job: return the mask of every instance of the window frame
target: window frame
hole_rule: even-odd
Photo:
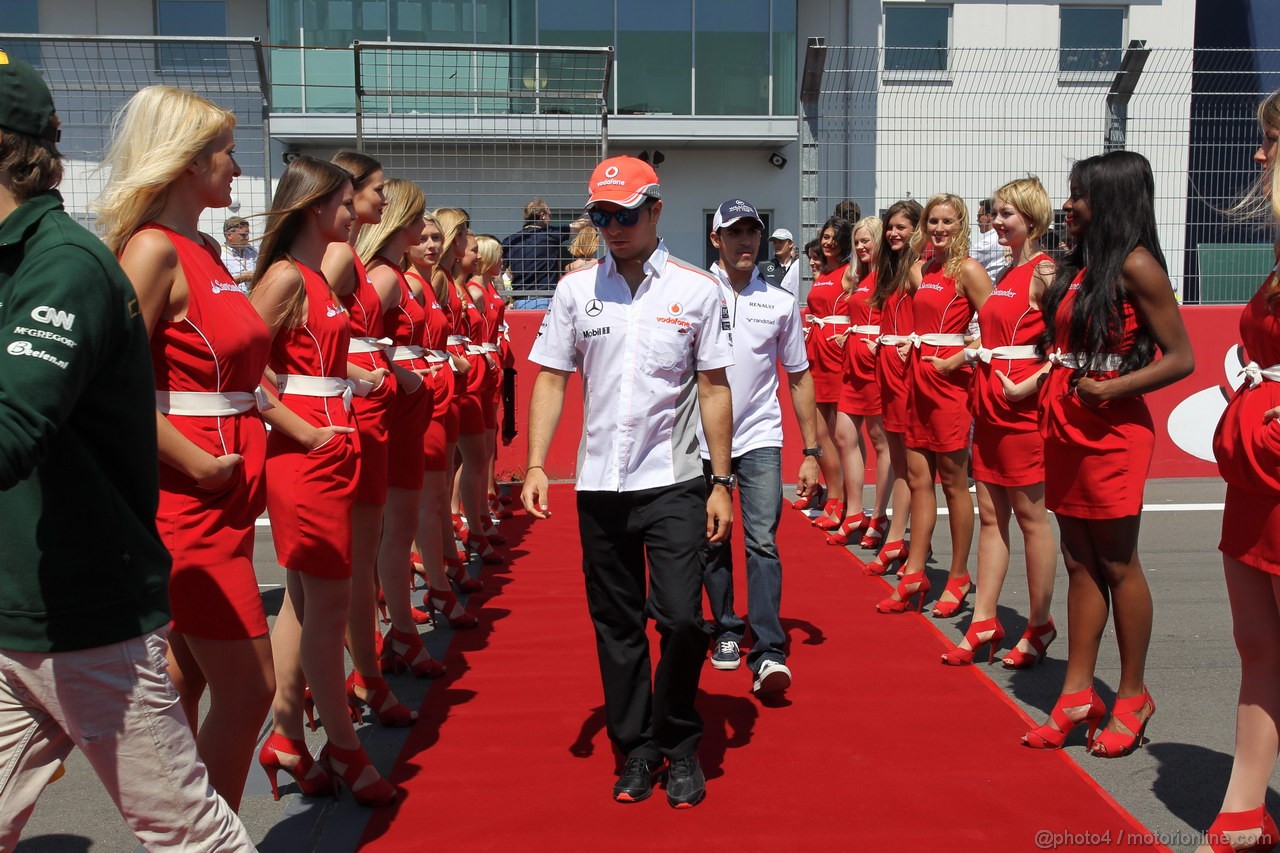
[[[883,7],[881,34],[881,72],[884,82],[927,82],[950,83],[952,79],[951,67],[950,63],[954,46],[954,3],[932,3],[884,2]],[[941,48],[944,56],[944,67],[939,69],[907,68],[890,68],[890,53],[895,49],[918,50],[926,50],[930,48],[916,48],[889,44],[889,20],[891,10],[936,9],[946,12],[946,40],[945,47]]]
[[[1064,4],[1059,6],[1058,61],[1057,73],[1060,83],[1110,83],[1119,69],[1127,40],[1129,21],[1129,7],[1125,4],[1088,3],[1090,4]],[[1063,67],[1064,58],[1072,51],[1111,50],[1113,48],[1070,48],[1063,45],[1065,17],[1071,12],[1077,11],[1120,11],[1120,31],[1117,45],[1114,49],[1117,57],[1115,68],[1071,69]]]
[[[207,38],[227,38],[230,20],[229,0],[153,0],[154,24],[156,35],[183,39],[196,40]],[[175,34],[161,32],[161,7],[167,4],[172,5],[192,4],[197,2],[221,4],[223,14],[223,25],[221,34]],[[206,51],[210,59],[208,64],[195,65],[172,62],[172,55],[167,54],[166,44],[162,42],[155,46],[155,69],[157,74],[181,76],[221,76],[230,74],[230,60],[226,53],[225,46],[213,44],[204,46],[198,50]]]

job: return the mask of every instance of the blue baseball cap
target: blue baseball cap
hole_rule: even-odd
[[[713,231],[718,231],[722,228],[729,227],[740,220],[745,219],[753,220],[763,227],[763,222],[756,208],[749,203],[740,199],[733,199],[724,202],[718,207],[713,219]]]

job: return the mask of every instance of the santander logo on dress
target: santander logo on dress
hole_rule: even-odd
[[[1213,439],[1216,428],[1231,397],[1245,382],[1243,371],[1245,363],[1243,348],[1237,344],[1227,348],[1223,365],[1226,383],[1213,387],[1203,389],[1192,394],[1177,405],[1170,414],[1167,423],[1168,434],[1175,445],[1188,454],[1210,462],[1216,461],[1213,451]]]

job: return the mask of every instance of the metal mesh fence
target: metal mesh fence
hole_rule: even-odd
[[[244,173],[234,183],[232,209],[205,211],[200,227],[221,239],[221,225],[226,217],[264,212],[269,204],[271,188],[268,149],[266,76],[261,47],[257,39],[76,36],[0,34],[0,47],[35,65],[50,88],[63,129],[59,148],[66,158],[61,192],[69,215],[92,228],[91,202],[97,197],[109,175],[99,166],[110,144],[113,115],[140,89],[157,83],[190,89],[236,114],[236,158]]]
[[[1066,198],[1068,173],[1074,161],[1118,146],[1144,154],[1151,162],[1156,180],[1156,215],[1171,277],[1185,301],[1216,303],[1246,300],[1270,267],[1270,230],[1258,224],[1234,224],[1220,212],[1233,204],[1258,173],[1251,159],[1260,139],[1254,110],[1261,99],[1280,85],[1280,51],[1145,49],[1131,44],[1121,70],[1082,70],[1063,64],[1060,50],[1032,48],[952,49],[940,60],[935,49],[896,49],[890,71],[885,68],[883,50],[873,47],[827,47],[819,92],[805,101],[802,213],[805,239],[812,238],[840,200],[857,200],[865,215],[881,212],[896,200],[952,192],[968,200],[972,219],[978,202],[1007,181],[1031,172],[1041,178],[1056,206]],[[920,57],[896,55],[918,50]]]
[[[358,144],[391,174],[417,181],[427,194],[429,207],[462,207],[469,211],[473,230],[502,238],[521,230],[524,205],[534,197],[542,198],[553,211],[552,228],[563,227],[581,212],[587,175],[607,150],[606,93],[612,68],[610,48],[527,47],[356,42],[355,47]],[[513,263],[515,299],[550,296],[557,276],[540,276]]]

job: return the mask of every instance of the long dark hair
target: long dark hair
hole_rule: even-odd
[[[1134,152],[1119,150],[1081,160],[1074,165],[1070,178],[1072,189],[1088,202],[1091,217],[1086,231],[1064,257],[1054,281],[1045,295],[1043,313],[1046,323],[1039,350],[1046,353],[1055,346],[1058,322],[1058,309],[1070,285],[1082,268],[1085,272],[1072,308],[1067,337],[1070,352],[1086,355],[1113,353],[1121,345],[1124,329],[1124,304],[1126,300],[1122,272],[1126,259],[1138,246],[1146,249],[1167,272],[1167,265],[1159,243],[1154,208],[1154,178],[1147,158]],[[1155,353],[1155,341],[1149,331],[1139,326],[1133,348],[1124,356],[1119,373],[1129,373],[1151,362]],[[1083,375],[1087,370],[1077,369],[1076,374]]]
[[[875,288],[869,300],[873,308],[882,309],[888,297],[906,285],[911,267],[918,259],[911,240],[907,241],[900,252],[895,253],[890,247],[887,239],[891,220],[900,215],[907,217],[912,223],[914,229],[918,230],[922,212],[922,206],[913,199],[899,200],[889,207],[882,219],[883,227],[877,259],[877,276]]]
[[[279,182],[266,220],[266,231],[260,246],[258,263],[249,286],[251,292],[275,261],[290,258],[290,251],[305,222],[308,207],[325,203],[351,181],[351,174],[341,167],[307,155],[301,155],[288,164]],[[302,322],[305,300],[305,288],[300,288],[282,309],[284,325],[295,326]]]
[[[841,264],[849,262],[852,249],[852,223],[847,219],[832,217],[825,222],[818,234],[818,242],[821,247],[821,237],[829,229],[833,231]],[[826,263],[825,252],[823,255],[824,267]]]

